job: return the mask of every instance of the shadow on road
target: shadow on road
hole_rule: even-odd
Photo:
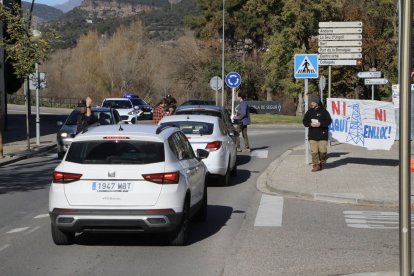
[[[334,162],[327,163],[326,167],[329,168],[333,168],[343,166],[347,164],[358,164],[362,165],[379,166],[388,166],[395,167],[399,165],[399,160],[397,159],[391,159],[371,158],[364,158],[352,157],[348,157],[343,159],[332,161]]]
[[[138,234],[101,234],[83,233],[75,237],[75,243],[80,245],[91,246],[166,246],[167,244],[166,233]],[[202,223],[191,223],[190,228],[189,245],[194,244],[216,234],[224,226],[230,218],[233,212],[233,208],[227,206],[213,205],[208,205],[208,214],[207,221]]]
[[[0,194],[4,194],[14,192],[23,192],[47,188],[50,184],[52,179],[53,170],[57,165],[59,161],[56,159],[39,161],[25,164],[20,163],[0,168]],[[39,167],[42,167],[42,170],[39,170]]]

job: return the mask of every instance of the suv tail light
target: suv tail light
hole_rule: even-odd
[[[145,180],[159,184],[178,184],[179,180],[179,172],[173,172],[169,173],[164,173],[148,174],[144,174],[142,175]]]
[[[53,173],[53,182],[56,183],[60,183],[64,184],[72,182],[79,180],[82,176],[82,174],[70,173],[55,171]]]
[[[205,148],[205,150],[210,151],[215,151],[221,148],[222,142],[220,141],[214,141],[209,143],[208,143]]]

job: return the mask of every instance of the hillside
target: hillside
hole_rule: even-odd
[[[76,7],[80,6],[83,1],[84,0],[68,0],[68,1],[62,4],[54,5],[54,7],[66,13],[67,12],[75,8]]]
[[[41,24],[45,23],[58,18],[64,14],[61,10],[55,8],[47,5],[41,4],[36,4],[35,2],[33,10],[33,18],[34,22],[37,22]],[[22,1],[22,6],[23,10],[29,12],[31,7],[31,3]]]
[[[194,15],[199,13],[197,5],[197,0],[183,0],[176,4],[172,4],[173,1],[161,0],[156,1],[146,0],[85,0],[81,6],[74,9],[45,25],[45,27],[53,26],[60,35],[60,40],[53,43],[53,48],[67,48],[74,47],[79,37],[83,34],[91,30],[95,30],[102,34],[110,35],[122,24],[128,24],[133,21],[139,20],[143,21],[151,38],[163,40],[169,40],[183,33],[184,27],[183,18],[187,15]],[[136,14],[131,15],[131,5],[132,1],[136,7],[141,7],[145,4],[151,5],[152,9],[139,10],[135,9]],[[114,1],[121,4],[110,11],[104,12],[109,6],[113,6]],[[96,9],[91,9],[94,4]]]

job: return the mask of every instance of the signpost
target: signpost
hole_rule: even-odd
[[[218,104],[218,90],[222,88],[222,79],[220,77],[216,76],[214,76],[210,81],[210,86],[214,91],[215,89],[215,100],[217,106]]]
[[[232,120],[234,116],[234,104],[235,98],[234,100],[235,89],[240,86],[241,82],[241,76],[236,72],[231,72],[227,74],[225,80],[227,86],[231,88],[232,88],[232,102],[231,115]]]
[[[298,54],[294,56],[294,77],[297,79],[305,79],[305,89],[304,93],[305,105],[305,114],[308,108],[308,78],[318,78],[319,74],[319,65],[318,61],[319,59],[317,54]],[[305,130],[305,163],[309,165],[309,155],[308,132],[308,127]]]
[[[362,21],[351,21],[349,22],[319,22],[319,39],[318,44],[319,46],[318,51],[321,55],[320,56],[319,65],[324,66],[329,66],[328,71],[328,97],[331,97],[331,65],[351,66],[355,66],[359,64],[358,59],[362,58],[362,28],[363,24]]]
[[[320,77],[319,85],[320,95],[321,101],[323,104],[323,90],[325,89],[326,85],[326,78],[323,76]]]

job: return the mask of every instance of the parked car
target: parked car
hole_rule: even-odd
[[[114,108],[115,109],[119,112],[122,121],[129,124],[135,124],[136,121],[142,112],[138,107],[134,109],[134,106],[131,100],[127,98],[121,98],[123,97],[119,98],[108,98],[104,99],[102,103],[102,107]]]
[[[57,134],[56,140],[57,142],[57,153],[59,158],[62,158],[71,144],[75,136],[78,132],[77,119],[80,113],[79,108],[75,108],[69,115],[64,123],[60,121],[56,124],[61,127]],[[121,122],[120,116],[117,110],[108,108],[96,107],[91,108],[92,116],[93,116],[92,121],[94,122],[91,126],[103,125],[110,124],[117,124]]]
[[[193,100],[189,100],[184,102],[181,104],[182,106],[189,105],[216,105],[215,101],[208,100],[204,100],[194,99]]]
[[[170,245],[186,245],[190,219],[205,221],[207,214],[207,192],[206,181],[207,170],[202,160],[210,153],[201,149],[194,152],[185,135],[176,128],[151,125],[122,125],[98,126],[76,136],[63,160],[54,171],[49,193],[49,212],[51,220],[51,232],[54,243],[58,245],[72,244],[76,232],[111,232],[120,233],[167,232]]]
[[[174,114],[177,115],[207,115],[222,118],[229,133],[233,133],[232,137],[235,143],[236,142],[236,138],[239,134],[234,126],[229,113],[225,108],[221,106],[211,105],[190,105],[184,106],[182,105],[177,107]]]
[[[233,139],[234,133],[228,131],[222,119],[216,116],[196,115],[170,115],[162,118],[160,122],[159,121],[160,126],[172,126],[180,128],[182,132],[186,135],[190,143],[194,150],[204,149],[210,152],[209,157],[203,160],[207,167],[209,174],[213,176],[218,176],[222,185],[227,187],[230,183],[230,175],[235,176],[237,171],[236,157],[237,159],[236,145]]]
[[[135,109],[138,109],[142,111],[137,117],[138,121],[139,120],[143,119],[152,120],[153,112],[153,107],[138,96],[130,94],[126,94],[122,97],[130,99]]]

